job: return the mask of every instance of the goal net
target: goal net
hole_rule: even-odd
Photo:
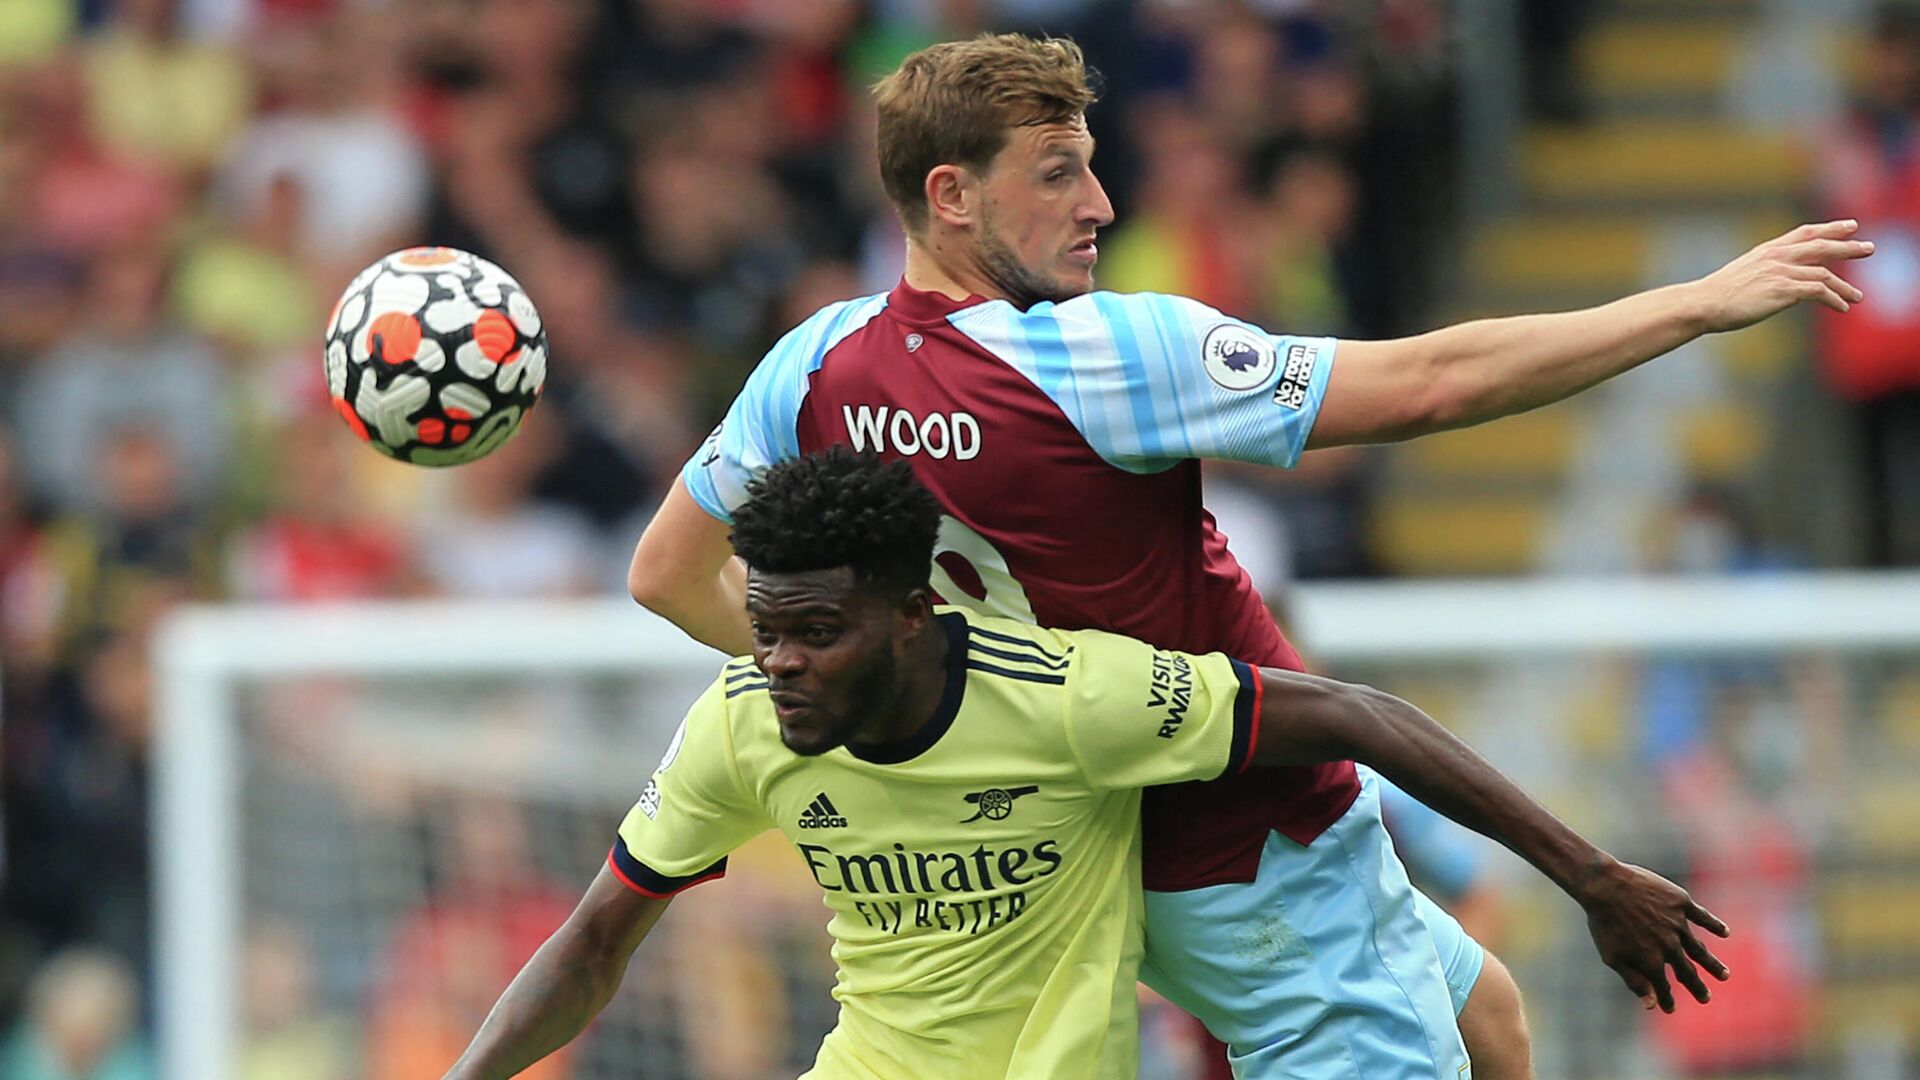
[[[1320,670],[1407,696],[1466,737],[1541,800],[1614,853],[1680,880],[1736,930],[1719,948],[1736,975],[1709,1006],[1649,1017],[1594,955],[1578,909],[1512,856],[1490,845],[1407,836],[1408,862],[1490,939],[1526,994],[1541,1075],[1602,1080],[1709,1075],[1897,1077],[1911,1074],[1912,1034],[1920,1025],[1920,603],[1920,575],[1671,582],[1486,582],[1302,587],[1287,611],[1303,650]],[[161,1075],[211,1080],[290,1075],[408,1078],[441,1075],[521,963],[572,908],[690,701],[712,677],[720,657],[625,601],[557,604],[194,609],[172,620],[160,638],[157,827]],[[734,857],[726,880],[690,892],[641,948],[614,1003],[570,1050],[525,1074],[547,1080],[762,1080],[802,1072],[834,1015],[825,913],[808,874],[775,835]],[[1143,1076],[1165,1080],[1188,1076],[1195,1051],[1185,1030],[1149,1001]]]

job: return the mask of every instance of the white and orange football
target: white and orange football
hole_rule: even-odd
[[[539,315],[522,287],[499,266],[470,253],[441,246],[396,251],[365,269],[347,286],[327,326],[324,345],[327,385],[335,407],[357,436],[391,457],[418,465],[445,466],[477,460],[512,437],[540,394],[546,376],[547,340]]]

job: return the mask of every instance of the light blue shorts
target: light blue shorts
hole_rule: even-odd
[[[1362,791],[1348,812],[1306,848],[1276,833],[1269,835],[1255,882],[1146,895],[1146,956],[1141,980],[1200,1019],[1227,1046],[1236,1078],[1251,1080],[1469,1080],[1470,1068],[1455,1018],[1482,967],[1484,953],[1458,923],[1412,887],[1381,822],[1377,783],[1362,769]]]

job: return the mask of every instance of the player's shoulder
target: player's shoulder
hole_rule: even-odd
[[[1083,333],[1110,334],[1117,322],[1142,325],[1157,325],[1163,333],[1176,333],[1198,326],[1205,326],[1229,318],[1217,310],[1189,297],[1153,292],[1123,293],[1096,289],[1062,301],[1044,301],[1023,311],[1005,302],[978,305],[954,316],[956,322],[964,320],[987,321],[1004,319],[1009,329],[1016,327],[1025,332],[1054,330],[1069,341]]]
[[[1192,298],[1180,295],[1155,292],[1118,292],[1106,290],[1095,290],[1052,305],[1063,317],[1088,318],[1111,317],[1112,313],[1169,314],[1192,318],[1226,318],[1220,311]]]
[[[970,670],[1002,678],[1061,687],[1070,690],[1079,682],[1113,672],[1117,665],[1150,666],[1160,650],[1131,636],[1097,629],[1054,630],[1011,618],[988,616],[952,608],[967,620],[967,662]]]
[[[762,361],[762,367],[797,368],[803,371],[812,371],[827,353],[869,322],[887,306],[888,293],[877,293],[870,295],[829,303],[799,323],[780,338]]]
[[[786,428],[799,409],[811,375],[821,367],[827,354],[873,319],[886,306],[887,294],[882,293],[827,304],[782,336],[763,357],[747,379],[735,407],[745,409],[753,425],[733,424],[717,445],[736,448],[763,439],[793,454],[798,450]]]
[[[727,660],[716,677],[689,712],[689,725],[699,724],[707,735],[725,738],[730,745],[737,741],[742,733],[751,732],[756,726],[746,721],[757,711],[770,711],[769,682],[749,655]]]
[[[1063,685],[1072,665],[1074,645],[1067,634],[1009,618],[987,616],[957,608],[941,608],[943,613],[962,618],[966,625],[965,644],[968,670],[1000,678],[1042,685]]]
[[[769,680],[750,655],[733,657],[724,664],[707,694],[710,704],[717,702],[725,711],[734,711],[745,708],[768,696]]]

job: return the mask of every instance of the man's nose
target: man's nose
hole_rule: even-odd
[[[1081,220],[1097,228],[1111,224],[1115,218],[1115,213],[1110,199],[1097,177],[1092,177],[1092,196],[1082,210]]]
[[[763,671],[770,676],[784,678],[791,678],[803,673],[807,666],[804,650],[786,642],[779,642],[769,649],[762,663]]]

